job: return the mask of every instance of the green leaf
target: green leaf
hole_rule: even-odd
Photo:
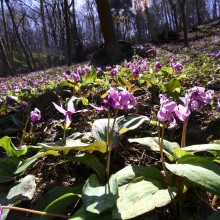
[[[72,187],[56,186],[43,195],[39,201],[35,208],[37,210],[44,211],[51,203],[59,198],[64,195],[70,193],[80,196],[82,190],[82,186],[79,185],[77,186]],[[40,218],[40,216],[38,215],[33,215],[32,218],[32,220],[39,220]]]
[[[129,139],[127,140],[131,143],[135,142],[140,144],[145,147],[146,147],[147,150],[156,151],[160,151],[160,148],[158,142],[158,138],[156,137],[148,137],[144,138],[139,138]],[[179,144],[175,142],[170,142],[166,140],[163,140],[163,150],[166,154],[168,158],[172,161],[177,158],[174,152],[173,153],[173,148],[175,147],[180,148]]]
[[[67,80],[67,81],[62,82],[58,84],[57,83],[57,87],[67,87],[71,88],[75,91],[78,92],[80,88],[75,84],[76,83],[71,80]]]
[[[184,148],[174,147],[173,146],[173,151],[176,156],[176,158],[180,158],[186,155],[193,155],[190,153],[185,151]]]
[[[20,157],[21,156],[26,154],[28,149],[27,147],[25,148],[23,148],[19,149],[14,146],[11,140],[8,136],[4,136],[4,137],[0,139],[0,146],[4,148],[6,152],[12,156]]]
[[[139,127],[142,123],[146,121],[150,121],[150,119],[146,116],[139,116],[131,118],[132,119],[125,120],[124,116],[117,118],[117,122],[118,122],[120,128],[119,135],[121,135],[126,132],[132,130],[133,130]]]
[[[173,69],[174,68],[170,67],[163,66],[161,69],[162,72],[166,74],[166,76],[172,75],[173,73]]]
[[[123,77],[119,75],[118,77],[118,81],[119,85],[126,87],[128,91],[131,91],[132,85],[130,82]]]
[[[18,184],[11,188],[7,196],[7,199],[13,199],[18,198],[24,200],[30,200],[32,199],[36,188],[35,178],[36,177],[32,175],[28,175],[23,178],[24,179],[19,180]]]
[[[188,146],[184,148],[184,151],[193,152],[199,152],[203,151],[214,152],[214,153],[219,155],[220,153],[220,144],[200,144],[198,145],[194,145]]]
[[[110,177],[109,182],[106,183],[106,185],[102,185],[99,181],[97,177],[93,173],[86,182],[83,188],[83,193],[82,197],[83,203],[87,211],[98,214],[114,206],[118,197],[118,189],[116,177],[113,175]]]
[[[58,145],[55,144],[57,143],[50,144],[46,144],[42,143],[38,144],[48,150],[50,149],[54,151],[61,151],[74,150],[91,151],[98,151],[102,153],[105,153],[106,151],[106,142],[102,141],[96,141],[91,144],[88,144],[84,143],[80,140],[76,140],[71,142],[72,146]]]
[[[105,180],[105,169],[103,165],[100,162],[96,156],[90,153],[82,153],[84,154],[77,155],[74,157],[67,160],[71,161],[78,162],[82,163],[86,165],[95,171],[99,179],[103,184]]]
[[[150,137],[147,137],[143,138],[130,138],[129,137],[128,142],[133,143],[138,143],[146,148],[146,150],[153,151],[158,151],[159,153],[160,149],[158,144],[155,140],[155,138]]]
[[[176,195],[175,188],[164,189],[164,188],[158,181],[154,180],[149,181],[145,180],[138,180],[123,186],[119,187],[119,197],[117,201],[117,207],[113,211],[113,219],[130,219],[151,211],[158,207],[162,207],[170,203],[172,199]]]
[[[74,205],[79,199],[78,195],[73,193],[68,193],[66,194],[65,194],[56,199],[49,204],[44,211],[50,213],[59,214],[63,214],[66,208],[69,207],[74,206]],[[40,219],[43,220],[50,220],[54,219],[54,217],[45,215],[42,215]]]
[[[163,177],[160,170],[154,167],[140,166],[133,165],[131,166],[127,166],[116,173],[115,175],[117,179],[118,185],[119,187],[129,183],[130,182],[134,179],[141,176],[146,178],[147,179],[152,179],[160,181],[163,181]]]
[[[25,172],[38,158],[44,157],[48,155],[58,156],[59,155],[58,152],[51,150],[45,152],[41,152],[37,154],[32,157],[28,158],[20,163],[15,172],[15,175],[19,175]]]
[[[108,119],[106,118],[102,118],[104,119],[99,119],[95,120],[92,126],[91,135],[96,140],[103,141],[107,142],[108,128]],[[117,142],[118,141],[119,133],[118,135],[119,129],[118,123],[115,123],[113,130],[112,142],[113,144]],[[109,132],[111,133],[114,120],[115,119],[110,119],[109,122]]]
[[[15,157],[7,157],[0,159],[0,183],[5,183],[10,181],[14,179],[15,177],[15,173],[19,165],[21,160],[19,158]]]
[[[180,91],[182,87],[181,83],[180,82],[177,78],[175,78],[171,79],[168,83],[162,83],[162,88],[163,92],[173,93],[176,92],[180,93]]]
[[[97,76],[97,72],[95,70],[93,66],[92,69],[92,70],[84,74],[83,73],[82,80],[83,84],[94,83]]]
[[[112,220],[112,216],[111,212],[96,214],[95,213],[87,212],[84,206],[81,207],[81,208],[74,213],[74,215],[67,219],[70,220],[95,220],[93,219],[98,220]]]
[[[181,176],[187,178],[191,182],[196,185],[203,189],[205,189],[219,196],[220,194],[220,167],[219,165],[214,163],[209,159],[202,157],[191,155],[187,155],[182,157],[177,161],[177,164],[170,164],[166,163],[166,168],[176,175]]]

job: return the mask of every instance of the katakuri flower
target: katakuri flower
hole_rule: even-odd
[[[65,128],[68,128],[71,123],[72,117],[73,114],[79,112],[84,112],[88,110],[85,109],[76,111],[74,107],[73,101],[75,98],[76,97],[72,97],[68,102],[67,104],[67,108],[66,110],[61,106],[57,105],[56,103],[52,102],[55,108],[61,113],[65,116]]]
[[[158,60],[155,64],[154,69],[156,71],[160,70],[163,66]]]
[[[201,107],[206,105],[210,103],[212,99],[213,93],[214,95],[214,90],[207,90],[205,93],[205,88],[196,86],[188,90],[184,98],[181,98],[181,99],[184,103],[188,102],[191,110],[199,110]]]
[[[37,108],[34,109],[34,110],[30,112],[30,115],[31,121],[39,121],[41,118],[41,111]]]
[[[157,115],[158,120],[161,122],[170,122],[169,127],[167,128],[172,128],[176,126],[175,111],[179,110],[178,109],[176,102],[172,101],[170,101],[167,97],[163,95],[159,95],[160,99],[160,103],[161,105]]]
[[[136,106],[136,102],[135,98],[131,92],[129,92],[125,89],[119,92],[114,89],[111,87],[107,92],[105,97],[103,99],[104,106],[98,107],[91,105],[91,106],[97,110],[102,110],[110,108],[117,109],[126,110],[134,108]]]

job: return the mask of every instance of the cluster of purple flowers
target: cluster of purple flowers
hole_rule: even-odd
[[[173,56],[170,60],[169,64],[173,69],[175,72],[179,72],[183,69],[183,65],[182,65],[180,61],[179,63],[179,61],[175,63],[174,60]]]
[[[133,76],[135,79],[139,79],[143,76],[143,72],[147,71],[148,70],[149,62],[147,59],[142,59],[144,60],[134,60],[133,62],[129,62],[125,61],[124,64],[124,65],[132,71]]]
[[[81,81],[81,77],[86,73],[91,72],[92,68],[91,66],[86,66],[82,67],[80,66],[75,70],[77,71],[69,70],[65,71],[67,72],[63,72],[63,77],[65,80],[72,79],[75,81],[73,82],[77,82]]]
[[[182,100],[184,104],[184,105],[179,104],[179,105],[174,101],[169,100],[167,97],[161,94],[159,95],[160,101],[160,108],[158,112],[157,117],[160,122],[170,122],[169,128],[172,128],[176,126],[176,118],[183,122],[188,118],[192,110],[199,110],[204,106],[210,103],[212,99],[214,92],[213,90],[209,90],[205,91],[205,88],[201,87],[194,87],[190,89],[186,93],[185,97],[180,97],[180,100]]]
[[[136,102],[135,98],[131,92],[130,92],[125,89],[121,91],[117,91],[111,87],[107,92],[105,98],[104,96],[103,103],[104,105],[100,107],[92,106],[93,107],[97,110],[102,110],[106,109],[110,107],[111,108],[125,110],[131,109],[135,107],[136,106]]]

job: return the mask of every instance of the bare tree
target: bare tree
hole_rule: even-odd
[[[41,16],[42,26],[44,38],[44,43],[47,54],[47,61],[49,68],[52,64],[52,62],[50,52],[48,55],[48,51],[50,47],[49,46],[49,42],[48,37],[46,24],[45,17],[44,4],[44,0],[40,0],[40,8]]]
[[[186,12],[185,8],[186,4],[186,0],[178,0],[180,7],[182,19],[183,32],[184,36],[184,44],[187,48],[188,46],[188,32],[187,27]]]
[[[15,20],[14,16],[13,11],[9,3],[9,0],[5,0],[5,2],[9,11],[12,23],[13,23],[13,27],[15,31],[17,38],[22,49],[22,51],[24,54],[26,62],[29,68],[29,70],[31,70],[32,72],[33,68],[29,57],[28,51],[27,51],[24,43],[22,38],[20,34],[17,26]]]
[[[97,9],[100,21],[102,31],[105,43],[106,53],[107,51],[106,60],[107,62],[111,64],[115,64],[122,60],[122,54],[118,45],[117,41],[116,34],[112,17],[108,0],[96,0]]]

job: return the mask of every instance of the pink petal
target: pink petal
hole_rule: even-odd
[[[75,113],[75,109],[73,103],[74,97],[72,97],[68,102],[67,107],[67,111],[74,113]]]
[[[55,108],[60,112],[65,115],[66,115],[66,111],[67,110],[63,109],[63,107],[57,105],[56,103],[52,102]]]

